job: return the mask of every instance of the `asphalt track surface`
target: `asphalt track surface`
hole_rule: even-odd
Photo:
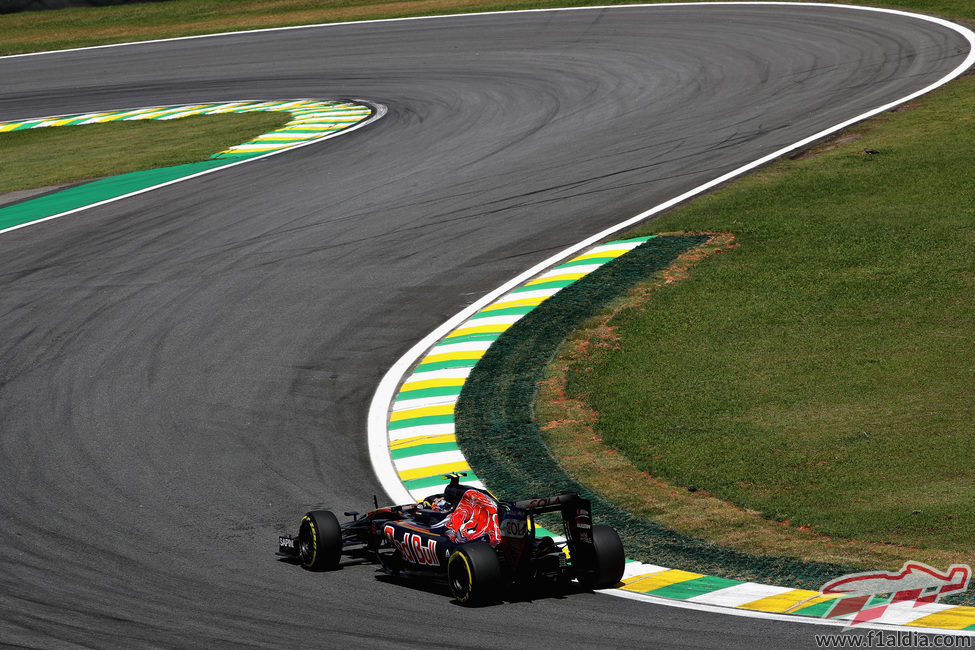
[[[384,581],[371,566],[348,566],[333,574],[314,574],[274,559],[275,539],[311,507],[366,510],[380,488],[370,468],[365,431],[368,402],[381,376],[411,345],[471,301],[554,252],[752,159],[932,83],[964,59],[968,44],[945,28],[909,18],[840,8],[696,6],[470,16],[245,34],[0,59],[0,120],[153,105],[244,99],[361,98],[388,105],[386,117],[352,134],[0,236],[0,644],[35,647],[88,646],[498,646],[804,647],[822,627],[693,612],[592,594],[526,600],[478,610],[455,606],[444,593]]]

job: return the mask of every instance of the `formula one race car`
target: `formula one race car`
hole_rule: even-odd
[[[302,518],[297,536],[279,536],[279,555],[292,559],[308,569],[319,571],[338,568],[343,553],[377,561],[386,574],[446,581],[455,599],[464,604],[498,601],[512,585],[528,585],[546,581],[566,588],[573,578],[585,589],[612,587],[618,583],[623,574],[624,551],[618,534],[610,526],[592,525],[589,501],[573,493],[513,502],[496,500],[489,492],[459,483],[464,472],[444,476],[451,480],[442,493],[432,495],[418,503],[377,508],[360,517],[356,512],[346,512],[352,519],[341,525],[333,513],[326,510],[311,511]],[[535,515],[558,511],[562,514],[565,542],[556,542],[551,536],[536,536]]]

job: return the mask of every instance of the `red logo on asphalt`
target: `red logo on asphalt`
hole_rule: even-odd
[[[834,618],[854,614],[847,624],[854,625],[880,619],[891,605],[902,603],[913,603],[913,607],[936,602],[946,594],[963,591],[967,588],[971,575],[971,568],[967,565],[951,565],[945,574],[921,562],[906,562],[900,571],[895,573],[874,571],[846,575],[826,583],[820,591],[823,596],[835,595],[844,596],[836,600],[826,618]],[[889,593],[889,598],[879,603],[871,604],[871,600]]]

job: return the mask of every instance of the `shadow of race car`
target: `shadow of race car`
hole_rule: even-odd
[[[622,543],[613,527],[592,524],[590,502],[574,493],[516,501],[499,501],[485,490],[459,483],[465,472],[444,476],[450,481],[442,493],[432,494],[418,503],[377,508],[361,516],[355,512],[344,513],[353,519],[340,524],[335,514],[326,510],[309,511],[301,520],[297,536],[279,536],[279,554],[317,572],[338,569],[343,554],[375,561],[387,575],[445,582],[456,600],[463,604],[496,602],[514,587],[547,583],[567,590],[575,579],[583,589],[615,587],[622,577],[625,558]],[[565,540],[537,534],[535,516],[552,512],[561,512]]]

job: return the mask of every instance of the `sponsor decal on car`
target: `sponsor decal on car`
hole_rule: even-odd
[[[500,543],[500,533],[497,521],[497,506],[494,500],[477,490],[467,490],[447,519],[445,533],[457,542],[476,540],[486,535],[492,545]]]
[[[510,517],[506,516],[501,525],[501,533],[502,537],[521,539],[527,536],[528,530],[527,520],[523,517],[519,518]]]
[[[505,513],[500,526],[501,541],[505,554],[510,566],[518,566],[521,557],[527,542],[528,530],[527,512],[514,506]]]
[[[437,553],[437,540],[412,533],[404,532],[402,540],[396,540],[396,528],[388,523],[384,528],[384,534],[387,540],[395,546],[403,559],[411,563],[424,566],[439,567],[440,563]]]

